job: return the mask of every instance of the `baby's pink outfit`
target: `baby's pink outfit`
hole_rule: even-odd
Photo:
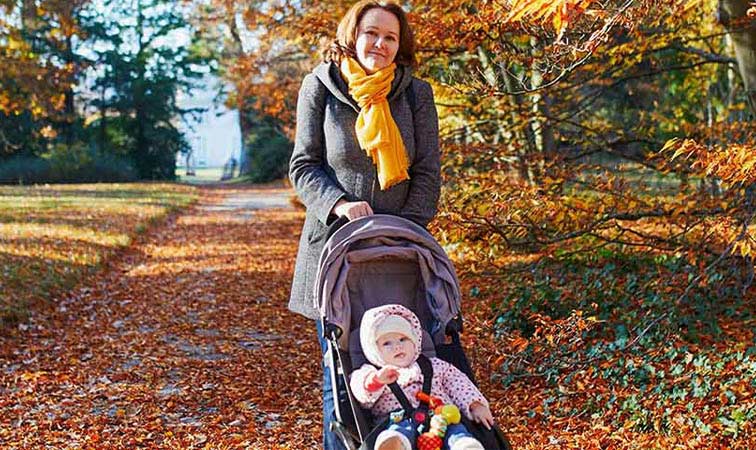
[[[470,405],[477,401],[488,407],[487,400],[465,374],[451,364],[433,356],[430,360],[433,368],[433,377],[431,385],[431,393],[442,400],[446,404],[456,404],[468,418],[472,419],[469,409]],[[371,374],[378,370],[370,364],[366,364],[352,373],[350,385],[357,401],[365,408],[370,408],[376,418],[383,418],[393,410],[401,409],[401,405],[388,387],[384,386],[377,391],[371,392],[365,388],[365,382]],[[414,407],[419,405],[416,394],[422,391],[423,377],[418,363],[414,362],[411,366],[404,368],[398,368],[399,376],[397,382]]]
[[[389,316],[397,316],[409,322],[402,333],[411,339],[415,348],[414,361],[409,367],[403,368],[397,367],[398,375],[398,384],[414,407],[419,405],[416,394],[422,391],[423,377],[417,358],[422,347],[422,329],[419,319],[407,308],[393,303],[365,311],[360,328],[360,342],[366,358],[373,364],[380,366],[386,365],[377,347],[377,337],[386,331],[399,331],[397,330],[386,330],[384,326]],[[453,365],[436,357],[430,357],[433,374],[431,388],[431,395],[438,397],[446,404],[455,404],[463,414],[472,419],[469,408],[476,401],[488,407],[489,403],[467,376]],[[370,408],[376,419],[382,419],[392,411],[400,409],[401,405],[389,388],[385,385],[372,392],[366,388],[366,383],[377,370],[374,365],[365,364],[351,374],[350,386],[357,401],[365,408]]]

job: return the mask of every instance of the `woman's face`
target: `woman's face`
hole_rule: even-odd
[[[364,13],[357,27],[356,52],[358,61],[368,73],[373,73],[390,65],[394,60],[399,48],[400,28],[400,22],[394,14],[380,8],[373,8]]]

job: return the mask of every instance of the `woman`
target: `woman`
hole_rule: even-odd
[[[306,217],[299,245],[289,307],[293,311],[312,319],[318,318],[313,299],[313,287],[319,256],[325,242],[328,226],[339,216],[350,220],[375,213],[394,214],[426,226],[436,213],[440,187],[440,168],[438,146],[438,121],[431,88],[428,83],[412,77],[412,69],[415,65],[414,37],[401,6],[389,1],[363,0],[354,5],[342,19],[338,27],[336,40],[325,53],[325,62],[304,78],[298,100],[295,146],[290,163],[290,177],[299,197],[306,207]],[[328,429],[333,412],[333,400],[328,373],[324,373],[324,449],[343,448]],[[326,346],[319,329],[322,350]]]

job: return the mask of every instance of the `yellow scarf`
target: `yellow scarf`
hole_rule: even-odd
[[[348,83],[350,95],[355,99],[360,108],[355,127],[358,142],[371,158],[376,166],[381,190],[385,190],[397,183],[409,179],[408,169],[409,163],[406,151],[398,128],[392,116],[387,99],[394,76],[395,63],[368,76],[363,68],[352,58],[344,57],[341,62],[340,69]]]

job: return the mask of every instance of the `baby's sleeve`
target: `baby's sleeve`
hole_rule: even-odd
[[[467,376],[453,365],[443,360],[437,360],[442,367],[441,374],[441,382],[445,392],[467,417],[472,420],[470,409],[470,405],[476,402],[479,402],[489,408],[489,403],[483,395]]]
[[[385,385],[378,389],[372,391],[367,389],[366,382],[371,375],[377,372],[377,369],[373,366],[369,364],[365,364],[358,369],[352,372],[350,379],[350,387],[355,398],[363,408],[371,408],[384,392],[387,389]]]

